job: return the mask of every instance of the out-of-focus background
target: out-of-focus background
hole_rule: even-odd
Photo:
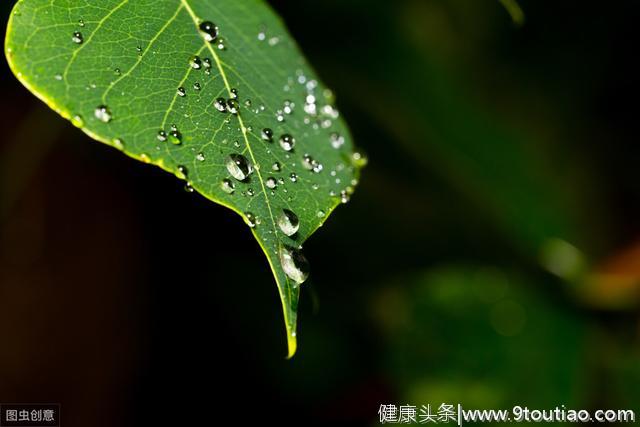
[[[323,79],[335,92],[358,145],[368,153],[370,163],[350,204],[340,208],[305,246],[314,271],[301,296],[298,355],[285,361],[285,340],[277,291],[264,257],[240,218],[194,194],[188,194],[172,176],[93,141],[53,113],[18,83],[3,60],[0,83],[0,402],[61,402],[65,426],[210,425],[249,418],[256,425],[271,420],[280,425],[377,425],[380,404],[456,404],[485,409],[526,405],[532,408],[640,408],[640,196],[638,126],[639,73],[636,39],[640,5],[632,0],[606,2],[521,0],[527,21],[519,28],[497,0],[281,0],[272,2]],[[4,24],[15,1],[2,1],[0,9]]]

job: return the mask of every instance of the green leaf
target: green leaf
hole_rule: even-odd
[[[8,26],[5,50],[10,66],[21,82],[40,99],[95,139],[112,146],[137,159],[158,166],[188,181],[187,187],[243,216],[266,255],[277,282],[282,303],[290,358],[296,350],[296,315],[300,284],[306,277],[303,258],[297,249],[355,189],[363,156],[353,152],[350,134],[333,103],[333,95],[317,79],[278,17],[260,0],[103,0],[94,3],[83,0],[20,0],[16,5]]]

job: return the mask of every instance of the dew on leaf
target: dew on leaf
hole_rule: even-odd
[[[226,167],[231,176],[240,181],[244,181],[253,171],[253,168],[247,158],[240,154],[232,154],[227,157],[226,162]]]
[[[281,147],[286,151],[292,151],[295,145],[295,138],[294,138],[289,134],[284,134],[280,137],[279,142]]]
[[[82,44],[84,40],[82,33],[81,33],[77,31],[73,33],[72,37],[72,41],[77,44]]]
[[[261,133],[261,136],[263,140],[271,142],[273,139],[273,133],[272,129],[268,128],[264,128]]]
[[[71,120],[72,124],[77,127],[81,129],[84,125],[84,120],[82,116],[80,115],[74,115]]]
[[[214,103],[214,107],[220,112],[226,112],[227,110],[227,104],[225,99],[223,98],[217,98]]]
[[[124,148],[124,144],[123,140],[119,138],[116,138],[112,140],[112,142],[113,146],[121,150]]]
[[[196,155],[196,160],[200,161],[201,162],[205,161],[206,158],[205,157],[204,153],[200,152]]]
[[[277,222],[280,229],[284,234],[290,237],[294,235],[298,231],[299,227],[299,220],[296,214],[290,210],[286,209],[283,209],[278,218]]]
[[[330,135],[330,142],[333,148],[337,149],[341,148],[344,144],[345,142],[345,138],[341,135],[335,132]]]
[[[180,179],[187,179],[188,175],[188,171],[186,167],[182,165],[179,165],[176,170],[176,176]]]
[[[96,118],[104,123],[109,123],[112,119],[112,114],[110,110],[107,106],[103,105],[99,105],[94,111],[94,114]]]
[[[281,170],[281,164],[278,162],[274,162],[272,166],[272,170],[278,172],[282,171]]]
[[[294,183],[298,181],[298,177],[296,173],[291,173],[289,177],[292,183],[293,181]]]
[[[237,115],[239,111],[239,105],[237,100],[235,99],[230,99],[228,100],[227,101],[227,110],[232,114]]]
[[[180,145],[182,142],[182,136],[180,132],[176,129],[174,128],[170,131],[168,139],[174,145]]]
[[[296,286],[301,284],[309,277],[309,263],[301,252],[293,248],[285,246],[281,246],[279,254],[281,265],[286,275],[295,282]]]
[[[254,214],[249,212],[245,212],[245,221],[250,228],[255,228],[259,223],[257,218]]]
[[[167,139],[167,133],[163,130],[159,130],[157,134],[157,139],[162,142],[165,142]]]
[[[184,87],[179,87],[177,90],[177,94],[181,97],[185,97],[186,95],[186,91]]]
[[[202,61],[198,55],[194,56],[190,59],[190,65],[193,69],[198,70],[202,68]]]
[[[211,42],[215,41],[218,36],[219,29],[215,24],[210,21],[205,21],[200,23],[199,28],[200,31],[206,41]]]
[[[277,182],[275,178],[274,177],[270,177],[265,181],[265,185],[270,189],[275,189],[277,186]]]
[[[223,179],[221,183],[221,187],[224,192],[228,194],[233,194],[235,190],[235,186],[231,180],[227,179]]]

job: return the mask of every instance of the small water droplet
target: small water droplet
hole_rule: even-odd
[[[205,21],[200,23],[199,29],[205,40],[209,42],[213,42],[217,38],[219,29],[215,24],[210,21]]]
[[[179,87],[177,90],[177,94],[181,97],[185,97],[186,95],[186,91],[184,87]]]
[[[226,167],[231,176],[240,181],[244,180],[252,173],[253,169],[247,158],[240,154],[232,154],[227,157],[226,163]]]
[[[281,164],[278,162],[274,162],[272,166],[272,170],[276,172],[280,172],[281,170]]]
[[[191,57],[190,61],[190,65],[193,69],[198,70],[202,68],[202,61],[198,55]]]
[[[227,179],[223,179],[221,183],[221,187],[224,192],[228,194],[233,194],[235,190],[235,186],[231,180]]]
[[[226,112],[227,110],[226,100],[223,98],[217,98],[214,103],[214,107],[220,112]]]
[[[186,183],[184,187],[184,190],[188,193],[193,193],[195,191],[191,183]]]
[[[230,95],[232,99],[238,99],[238,90],[235,88],[231,88],[230,91]]]
[[[195,82],[193,86],[194,90],[199,91],[201,90],[201,84],[197,82]]]
[[[342,147],[343,146],[345,142],[345,138],[341,135],[338,133],[333,132],[330,136],[330,141],[333,148],[338,149]]]
[[[274,189],[277,188],[277,182],[275,178],[274,177],[270,177],[265,181],[265,185],[270,189]]]
[[[84,120],[82,116],[80,115],[74,115],[71,121],[73,125],[79,128],[82,128],[84,125]]]
[[[347,191],[343,190],[340,194],[341,203],[345,204],[349,202],[350,200],[350,196]]]
[[[115,138],[112,142],[113,146],[118,149],[121,150],[124,148],[124,144],[123,140],[119,138]]]
[[[322,218],[326,216],[326,214],[323,210],[319,210],[316,214],[316,215],[318,218]]]
[[[291,173],[289,177],[292,183],[293,181],[294,183],[298,181],[298,177],[296,173]]]
[[[278,225],[281,231],[286,235],[290,237],[294,235],[298,231],[299,227],[299,219],[295,213],[287,209],[283,209],[278,218]]]
[[[112,114],[110,110],[107,106],[103,105],[101,105],[95,108],[94,114],[96,118],[104,123],[109,123],[112,119]]]
[[[237,100],[235,99],[230,99],[228,100],[227,101],[227,110],[232,114],[237,115],[239,111],[239,105]]]
[[[83,18],[79,19],[78,24],[80,27],[84,27],[85,25],[85,23],[83,19],[81,19]]]
[[[359,168],[366,166],[368,162],[368,158],[362,153],[358,152],[354,152],[351,157],[353,165]]]
[[[120,76],[121,74],[121,70],[119,68],[115,68],[114,70],[114,74],[117,76]]]
[[[255,228],[258,224],[259,223],[255,215],[249,212],[245,212],[245,221],[250,228]]]
[[[81,33],[77,31],[73,33],[72,37],[72,41],[77,44],[82,44],[84,40],[83,37],[82,33]]]
[[[178,165],[176,171],[176,175],[179,179],[183,179],[183,180],[187,179],[188,175],[188,171],[186,167],[182,165]]]
[[[204,153],[200,152],[196,155],[196,159],[201,162],[205,161],[206,157],[205,157]]]
[[[285,246],[281,246],[279,254],[281,265],[286,275],[295,282],[296,286],[301,284],[309,277],[309,263],[301,252],[293,248]]]
[[[289,134],[284,134],[280,137],[279,142],[281,147],[286,151],[292,151],[295,145],[295,138],[294,138]]]
[[[164,142],[167,140],[167,134],[164,130],[160,130],[159,132],[158,130],[157,138],[159,141]]]
[[[218,41],[217,48],[220,50],[226,50],[226,48],[225,39],[221,37],[219,39],[218,37]]]
[[[262,131],[261,136],[263,140],[271,142],[273,139],[273,133],[272,129],[268,128],[264,128]]]
[[[174,124],[171,130],[168,137],[169,141],[170,142],[174,145],[180,145],[182,142],[182,136],[180,132],[176,129]]]

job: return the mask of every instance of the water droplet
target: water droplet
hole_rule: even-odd
[[[275,178],[274,177],[270,177],[265,181],[265,185],[270,189],[275,189],[277,186],[277,182]]]
[[[201,84],[197,82],[195,82],[193,86],[194,90],[199,91],[201,90]]]
[[[186,183],[184,187],[184,190],[188,193],[193,193],[195,191],[191,183]]]
[[[284,103],[283,112],[288,115],[292,114],[295,105],[292,101],[288,100],[287,99]]]
[[[182,142],[182,136],[180,132],[174,127],[173,126],[171,131],[170,131],[168,139],[173,145],[180,145]]]
[[[221,37],[219,39],[218,37],[218,41],[217,48],[220,50],[226,50],[225,39]]]
[[[186,95],[186,91],[184,87],[179,87],[177,90],[177,94],[181,97],[185,97]]]
[[[118,149],[121,150],[124,148],[124,144],[123,140],[119,138],[115,138],[112,142],[113,146]]]
[[[190,60],[190,65],[193,69],[198,70],[202,68],[202,61],[199,56],[193,56]]]
[[[221,187],[224,192],[228,194],[233,194],[235,190],[235,186],[231,180],[227,179],[223,179],[221,183]]]
[[[247,158],[240,154],[232,154],[227,157],[226,162],[226,166],[229,173],[236,179],[240,181],[244,180],[252,173],[253,169]]]
[[[119,68],[115,68],[114,70],[114,74],[117,76],[120,76],[121,74],[121,70]]]
[[[73,125],[79,128],[82,128],[84,125],[84,120],[82,116],[80,115],[74,115],[71,121]]]
[[[316,215],[318,218],[322,218],[326,216],[326,214],[323,210],[319,210],[316,214]]]
[[[254,228],[258,225],[258,221],[255,215],[249,212],[246,212],[245,215],[245,221],[250,228]]]
[[[353,165],[359,168],[366,166],[368,162],[367,156],[359,152],[354,152],[352,155],[352,161]]]
[[[78,24],[80,27],[84,27],[85,25],[85,23],[83,19],[81,19],[83,18],[79,19]]]
[[[298,177],[297,174],[293,173],[291,173],[289,177],[292,183],[293,181],[294,183],[298,181]]]
[[[324,166],[310,156],[309,154],[304,154],[302,163],[303,167],[316,173],[318,173],[322,171]]]
[[[62,81],[63,80],[63,76],[60,74],[56,74],[54,77],[54,79],[58,81]]]
[[[227,110],[232,114],[237,115],[239,111],[239,105],[237,100],[235,99],[230,99],[228,100],[227,101]]]
[[[238,90],[235,88],[231,88],[230,91],[230,95],[232,99],[238,99]]]
[[[96,118],[104,123],[109,123],[112,119],[112,114],[110,110],[107,106],[103,105],[101,105],[95,108],[94,114]]]
[[[249,197],[253,197],[255,193],[253,189],[251,188],[249,188],[246,193]]]
[[[278,172],[282,171],[281,170],[281,164],[278,162],[274,162],[272,166],[272,170]]]
[[[143,50],[141,46],[137,46],[136,49],[137,52],[139,56],[142,56],[142,52]]]
[[[349,202],[350,200],[350,196],[347,191],[343,190],[340,194],[341,203],[345,204]]]
[[[167,140],[167,134],[164,130],[160,130],[159,132],[158,130],[157,138],[159,141],[164,142]]]
[[[219,29],[215,24],[210,21],[205,21],[199,24],[199,29],[205,40],[209,42],[213,42],[217,38]]]
[[[77,44],[82,44],[84,40],[83,37],[82,33],[75,31],[72,36],[72,41]]]
[[[286,275],[295,282],[296,286],[301,284],[309,277],[309,263],[301,252],[293,248],[282,246],[279,254],[281,265]]]
[[[205,157],[204,153],[201,152],[196,155],[196,159],[201,162],[205,161],[206,158]]]
[[[295,138],[294,138],[289,134],[284,134],[280,137],[279,142],[281,147],[286,151],[292,151],[295,145]]]
[[[182,165],[178,165],[176,171],[176,176],[180,179],[187,179],[188,173],[188,171],[186,167]]]
[[[223,98],[217,98],[214,103],[214,107],[219,111],[222,112],[226,112],[227,110],[226,100]]]
[[[263,140],[271,142],[273,139],[273,131],[269,128],[264,128],[262,131],[261,136]]]
[[[264,41],[266,38],[266,33],[264,31],[260,31],[257,36],[258,40],[260,41]]]
[[[341,135],[338,133],[332,133],[330,136],[330,141],[333,148],[337,149],[341,148],[344,144],[345,142],[345,138]]]
[[[278,218],[278,225],[281,231],[286,235],[290,237],[294,235],[298,231],[299,227],[299,219],[295,213],[287,209],[283,209]]]

